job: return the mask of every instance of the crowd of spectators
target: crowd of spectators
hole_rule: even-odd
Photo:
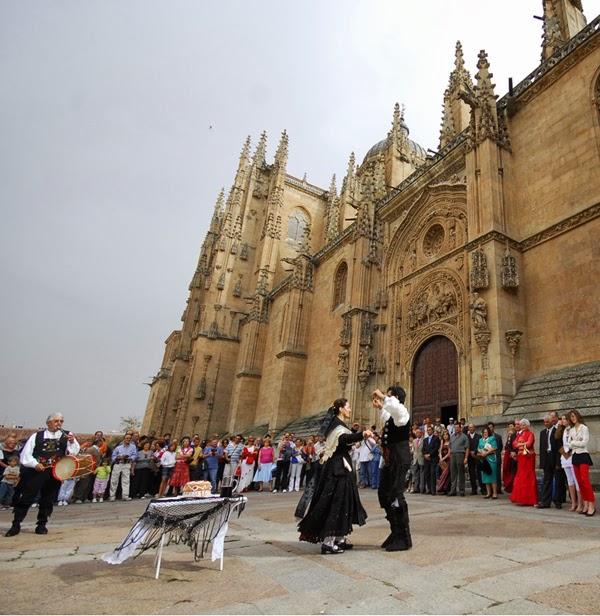
[[[450,418],[447,425],[427,417],[421,424],[413,423],[410,438],[412,465],[406,479],[408,493],[454,496],[478,495],[495,501],[505,491],[515,504],[562,508],[568,497],[571,511],[594,516],[595,500],[589,477],[590,457],[587,448],[590,432],[578,411],[571,411],[562,417],[550,412],[544,419],[545,427],[540,434],[539,459],[542,476],[538,479],[535,472],[535,438],[526,419],[509,423],[503,439],[492,422],[482,426]],[[234,492],[269,491],[275,493],[296,492],[302,489],[312,477],[324,446],[324,437],[297,438],[293,433],[284,433],[277,444],[269,433],[261,437],[235,435],[225,438],[201,439],[198,434],[177,439],[168,434],[158,437],[153,433],[143,435],[132,429],[122,437],[109,442],[101,431],[82,444],[80,453],[92,455],[97,463],[93,474],[63,482],[58,498],[58,506],[89,501],[95,503],[106,500],[159,497],[179,494],[188,481],[209,480],[215,494],[223,483],[233,487]],[[357,443],[352,452],[359,488],[377,489],[383,458],[381,442],[376,426],[371,426],[372,436]],[[20,441],[9,435],[0,448],[0,507],[9,508],[18,494]],[[367,427],[354,423],[351,431],[364,431]]]

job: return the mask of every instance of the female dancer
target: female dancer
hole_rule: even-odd
[[[535,436],[530,430],[530,422],[526,419],[522,419],[520,423],[521,430],[513,441],[513,452],[516,452],[517,462],[517,470],[510,499],[515,504],[532,506],[537,504],[538,500],[537,495],[537,486],[535,468],[535,461],[536,455],[534,450]]]
[[[322,465],[319,481],[306,514],[298,525],[300,540],[314,543],[321,542],[321,554],[339,554],[353,547],[345,538],[352,532],[352,524],[364,525],[367,515],[360,501],[355,474],[352,467],[350,452],[352,445],[372,435],[370,431],[352,433],[344,422],[351,417],[351,409],[347,400],[342,398],[334,401],[333,406],[329,409],[320,430],[326,438],[325,446],[320,461]]]
[[[575,474],[580,490],[583,507],[581,513],[589,517],[593,516],[596,512],[595,505],[595,495],[589,477],[589,468],[592,464],[592,460],[587,448],[589,441],[589,430],[578,410],[573,410],[568,413],[568,417],[572,426],[569,432],[568,443],[570,448],[573,453],[572,457],[572,461]]]

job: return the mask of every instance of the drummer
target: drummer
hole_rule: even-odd
[[[22,492],[14,508],[14,516],[11,528],[4,535],[8,537],[19,534],[21,527],[21,523],[25,518],[30,507],[39,492],[41,496],[39,503],[37,522],[35,533],[40,535],[47,534],[46,524],[53,510],[53,504],[57,497],[60,486],[60,481],[56,480],[52,473],[52,465],[65,454],[76,455],[79,451],[80,447],[73,434],[62,430],[64,419],[62,414],[55,413],[48,416],[46,421],[47,429],[36,432],[29,437],[20,454],[20,463],[23,467],[21,475]]]

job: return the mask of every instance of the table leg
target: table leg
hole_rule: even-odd
[[[223,559],[224,557],[222,553],[220,559],[220,563],[219,570],[222,571],[223,571]]]
[[[163,533],[160,543],[156,558],[156,566],[155,579],[159,578],[160,567],[161,565],[162,555],[164,543],[164,535]]]

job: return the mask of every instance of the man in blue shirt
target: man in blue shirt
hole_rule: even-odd
[[[135,473],[135,462],[137,458],[137,447],[132,441],[132,433],[128,432],[125,436],[123,442],[114,449],[111,456],[113,464],[110,485],[110,502],[115,500],[117,488],[119,484],[119,479],[121,480],[122,496],[122,500],[131,500],[129,495],[130,483],[130,477]]]
[[[204,458],[208,468],[208,473],[211,484],[211,490],[214,495],[217,491],[217,474],[220,460],[223,455],[223,448],[218,445],[218,440],[213,439],[203,452]]]

